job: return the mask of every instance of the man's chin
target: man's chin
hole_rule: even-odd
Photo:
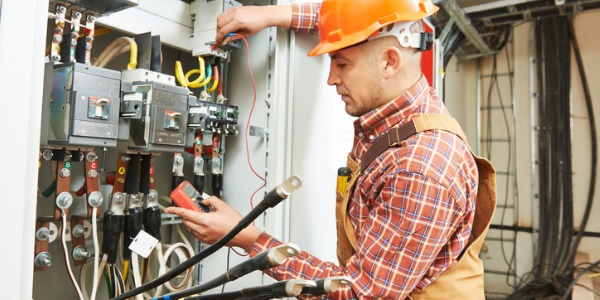
[[[351,116],[354,117],[359,117],[363,114],[357,111],[357,110],[353,108],[348,105],[346,105],[345,108],[346,113]]]

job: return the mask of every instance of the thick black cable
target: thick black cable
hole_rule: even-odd
[[[595,185],[597,173],[597,163],[598,165],[597,154],[598,150],[597,145],[597,136],[594,110],[586,74],[581,54],[576,35],[574,30],[573,21],[570,17],[567,17],[568,25],[568,29],[570,33],[570,40],[573,48],[584,93],[588,115],[589,124],[590,126],[591,152],[591,169],[590,182],[588,190],[588,195],[583,217],[579,228],[579,232],[576,236],[571,248],[573,249],[570,260],[574,258],[576,250],[578,247],[588,222],[593,202],[595,191]]]
[[[289,280],[287,281],[282,281],[276,282],[270,285],[261,286],[242,289],[237,291],[218,294],[203,295],[199,296],[185,298],[188,300],[221,300],[244,299],[259,297],[267,297],[266,299],[286,297],[293,296],[288,293],[286,288],[288,284]]]
[[[547,163],[545,147],[547,145],[545,136],[546,130],[542,120],[540,119],[538,129],[538,151],[539,173],[538,177],[539,183],[539,191],[538,195],[539,203],[539,218],[538,246],[536,249],[536,254],[534,257],[534,270],[542,264],[543,256],[542,243],[545,232],[542,228],[542,224],[544,224],[545,214],[543,210],[547,207],[543,203],[546,198],[546,189],[547,183],[546,176],[547,172],[545,170]],[[538,115],[542,116],[545,115],[544,104],[545,92],[544,94],[543,73],[544,65],[543,48],[544,42],[542,33],[545,31],[544,25],[540,20],[536,21],[534,27],[535,35],[535,41],[537,84]]]
[[[201,293],[208,290],[212,289],[221,285],[225,286],[225,283],[233,281],[256,270],[264,271],[278,265],[272,262],[269,257],[269,251],[263,251],[254,257],[239,264],[230,269],[225,273],[207,282],[178,292],[173,293],[168,296],[159,297],[156,299],[164,299],[166,298],[174,300],[188,296]]]
[[[179,274],[185,271],[203,259],[211,255],[224,246],[240,232],[249,225],[267,209],[273,207],[289,196],[289,193],[280,190],[282,185],[275,188],[265,195],[264,199],[260,203],[238,222],[238,224],[224,236],[212,245],[201,252],[188,259],[161,276],[143,285],[114,298],[116,300],[123,300],[157,287],[173,278]],[[299,178],[290,178],[286,181],[292,181],[293,190],[298,187],[301,183]]]

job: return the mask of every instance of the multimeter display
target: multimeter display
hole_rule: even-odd
[[[197,205],[195,200],[201,198],[197,190],[187,181],[183,181],[178,187],[173,190],[170,196],[176,206],[189,209],[200,212],[206,211],[208,209],[202,209]]]

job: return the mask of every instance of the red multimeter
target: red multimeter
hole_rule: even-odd
[[[180,185],[173,190],[170,196],[176,206],[193,210],[199,212],[205,212],[210,211],[208,207],[200,203],[197,205],[195,199],[201,198],[201,196],[195,188],[187,181],[183,181]],[[203,206],[202,208],[198,206],[199,205]]]

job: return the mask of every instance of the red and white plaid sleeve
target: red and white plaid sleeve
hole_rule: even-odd
[[[318,33],[318,20],[321,3],[292,3],[292,19],[290,29],[297,32],[301,32],[305,33],[314,34]]]

